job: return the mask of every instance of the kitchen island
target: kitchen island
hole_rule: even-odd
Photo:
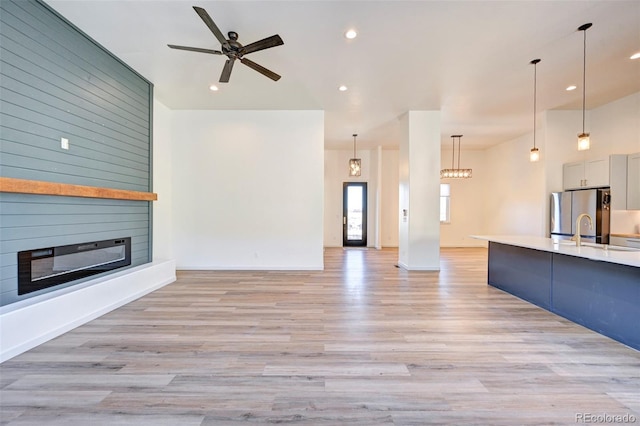
[[[570,240],[559,241],[548,238],[524,236],[473,236],[489,242],[488,284],[493,286],[634,348],[640,351],[640,252],[618,247],[607,247],[597,244],[586,244],[578,247]]]

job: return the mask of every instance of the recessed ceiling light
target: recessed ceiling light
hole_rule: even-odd
[[[574,85],[571,85],[567,87],[566,90],[567,91],[572,91],[576,89],[578,87]]]
[[[345,90],[346,92],[348,88],[346,87],[348,86],[342,85],[340,86],[339,86],[338,90],[344,92]]]
[[[630,56],[630,59],[639,59],[640,57],[640,52],[638,52]]]
[[[345,32],[345,37],[348,39],[353,39],[357,37],[357,33],[355,29],[350,29]]]
[[[212,85],[208,87],[210,88],[209,89],[212,91],[218,91],[219,89],[216,85]]]

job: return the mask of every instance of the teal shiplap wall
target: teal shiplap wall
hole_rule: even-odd
[[[7,177],[148,192],[152,191],[151,172],[152,84],[92,40],[43,3],[36,0],[2,1],[0,5],[0,176]],[[77,284],[82,280],[22,296],[17,296],[17,251],[132,236],[132,267],[151,261],[151,207],[150,202],[0,193],[0,306]],[[61,137],[69,140],[69,150],[61,150]]]

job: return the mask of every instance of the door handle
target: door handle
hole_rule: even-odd
[[[346,225],[347,221],[347,220],[346,216],[343,216],[343,225]]]

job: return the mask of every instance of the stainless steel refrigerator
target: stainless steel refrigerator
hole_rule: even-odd
[[[609,244],[610,224],[610,189],[593,189],[562,192],[555,192],[551,194],[550,216],[550,237],[556,239],[568,239],[576,234],[576,220],[580,214],[585,213],[591,217],[593,222],[593,228],[589,229],[588,220],[584,217],[580,223],[580,234],[584,240],[604,244]]]

